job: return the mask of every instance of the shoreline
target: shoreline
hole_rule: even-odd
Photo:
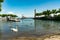
[[[54,19],[56,18],[50,18],[52,19],[48,18],[42,17],[44,18],[34,18],[32,19],[41,20],[45,20],[56,21],[60,21],[60,19],[58,18]]]
[[[46,35],[38,37],[20,37],[9,39],[12,40],[60,40],[60,34],[49,34],[51,35]]]

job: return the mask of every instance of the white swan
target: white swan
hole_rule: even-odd
[[[12,31],[17,32],[18,32],[18,29],[16,25],[16,28],[11,28]]]

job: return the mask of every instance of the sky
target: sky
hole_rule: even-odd
[[[49,10],[55,9],[59,9],[60,7],[60,0],[4,0],[4,2],[2,4],[2,11],[0,13],[5,14],[15,14],[19,16],[20,17],[23,15],[27,17],[34,17],[34,10],[35,8],[37,12],[41,12],[48,9]]]

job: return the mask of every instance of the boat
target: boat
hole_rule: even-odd
[[[18,18],[12,18],[7,21],[19,22],[20,22],[20,19]]]

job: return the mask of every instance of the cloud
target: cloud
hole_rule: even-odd
[[[18,16],[19,17],[21,17],[21,14],[12,12],[8,12],[8,14],[14,14]]]
[[[14,14],[17,15],[19,17],[21,17],[21,14]]]
[[[8,12],[8,14],[15,14],[12,12]]]

